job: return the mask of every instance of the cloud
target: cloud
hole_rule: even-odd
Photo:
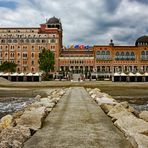
[[[54,16],[60,18],[63,26],[63,31],[64,39],[63,41],[65,45],[70,44],[109,44],[110,39],[114,39],[115,44],[134,44],[135,40],[140,36],[144,34],[148,34],[148,16],[147,18],[148,11],[147,6],[148,8],[148,0],[103,0],[89,0],[81,1],[77,0],[73,1],[65,0],[41,0],[5,0],[5,6],[3,0],[0,0],[0,13],[4,15],[0,16],[1,21],[0,26],[29,26],[38,27],[40,24],[45,22],[47,18]]]

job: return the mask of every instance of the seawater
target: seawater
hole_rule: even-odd
[[[139,96],[141,97],[133,96],[114,96],[115,99],[119,102],[127,101],[130,105],[131,106],[135,108],[136,110],[140,112],[140,111],[144,111],[144,110],[148,111],[148,96]]]
[[[136,104],[129,104],[136,109],[138,111],[144,111],[144,110],[148,111],[148,104],[144,104],[140,105]]]
[[[29,104],[33,102],[34,102],[34,98],[22,97],[13,97],[7,98],[9,97],[3,97],[5,98],[0,98],[0,118],[6,115],[6,114],[10,114],[17,111],[21,110]]]

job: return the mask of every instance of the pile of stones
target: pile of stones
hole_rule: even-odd
[[[144,111],[140,113],[137,111],[126,102],[127,101],[119,103],[113,98],[109,95],[105,93],[102,93],[99,88],[92,89],[88,88],[87,90],[91,97],[101,108],[111,119],[115,126],[117,126],[124,134],[126,138],[130,141],[134,148],[148,148],[148,111]]]
[[[19,148],[23,147],[23,143],[31,137],[37,130],[41,128],[44,120],[47,116],[52,110],[61,98],[65,93],[66,90],[64,89],[57,89],[53,91],[52,91],[49,96],[43,98],[39,95],[38,94],[35,98],[35,101],[31,104],[27,106],[21,111],[16,112],[11,115],[7,115],[0,119],[0,147],[3,148],[8,148],[10,147],[15,148]]]

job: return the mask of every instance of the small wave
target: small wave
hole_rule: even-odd
[[[11,113],[21,110],[29,104],[35,101],[34,100],[33,98],[26,98],[28,99],[24,98],[17,98],[11,97],[10,99],[4,102],[4,98],[3,99],[2,103],[1,101],[0,104],[0,118],[4,115],[8,113]]]

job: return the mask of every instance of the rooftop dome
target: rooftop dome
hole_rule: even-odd
[[[137,46],[142,45],[143,46],[144,45],[148,46],[148,36],[141,36],[143,37],[139,37],[136,41],[135,45]]]
[[[54,17],[50,18],[47,22],[47,24],[51,24],[60,23],[60,20],[58,18]]]

